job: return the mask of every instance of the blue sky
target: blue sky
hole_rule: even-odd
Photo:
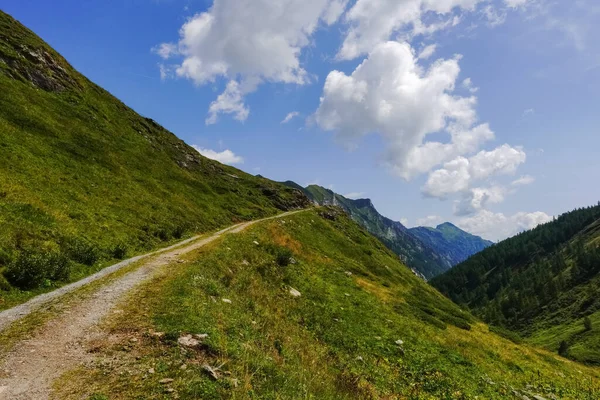
[[[600,5],[594,0],[565,1],[539,0],[213,0],[167,0],[59,1],[24,0],[0,2],[0,7],[27,25],[66,57],[80,71],[145,116],[153,118],[187,142],[246,171],[278,180],[293,180],[301,184],[317,183],[341,193],[370,197],[381,213],[411,226],[451,221],[467,230],[496,241],[576,207],[594,204],[600,199],[598,176],[600,169],[600,112]],[[298,114],[287,123],[281,122],[291,112]]]

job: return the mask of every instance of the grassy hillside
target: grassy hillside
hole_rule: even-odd
[[[411,268],[426,278],[429,279],[445,271],[452,266],[450,262],[439,254],[431,247],[414,235],[399,222],[388,219],[380,214],[369,199],[349,199],[330,190],[317,185],[310,185],[302,189],[306,196],[316,203],[322,205],[333,205],[341,207],[357,222],[378,238],[395,253]],[[292,188],[300,188],[296,183],[290,181],[283,183]]]
[[[479,252],[493,244],[493,242],[468,233],[462,230],[450,223],[442,223],[435,228],[427,227],[417,227],[409,229],[409,232],[416,236],[423,242],[433,249],[444,258],[449,261],[452,266],[456,265],[464,261],[472,255]]]
[[[495,245],[472,257],[445,274],[432,280],[432,284],[460,304],[470,307],[474,313],[489,322],[515,331],[531,341],[578,360],[593,363],[600,363],[600,275],[600,205],[566,213],[553,221]],[[586,326],[585,319],[590,318],[590,325]]]
[[[300,192],[207,159],[153,121],[141,116],[77,72],[57,53],[33,33],[9,16],[0,11],[0,227],[0,309],[13,305],[40,291],[86,275],[114,260],[159,246],[187,235],[305,205],[309,202]]]
[[[66,374],[56,385],[58,399],[128,399],[133,398],[156,399],[168,397],[214,399],[511,399],[538,398],[597,399],[599,371],[525,345],[519,345],[497,336],[409,271],[394,254],[342,213],[330,210],[314,210],[259,225],[240,235],[231,235],[189,257],[188,262],[149,282],[132,295],[122,312],[106,322],[112,336],[94,347],[99,361]],[[197,347],[178,345],[178,340],[189,334],[208,334]]]

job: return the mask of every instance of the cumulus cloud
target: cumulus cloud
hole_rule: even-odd
[[[435,227],[440,224],[443,220],[442,217],[435,215],[431,215],[426,217],[418,219],[416,222],[417,226],[420,226]]]
[[[219,152],[210,149],[206,149],[196,145],[191,146],[196,150],[202,155],[210,159],[215,160],[224,164],[233,165],[238,164],[242,164],[244,161],[242,157],[235,154],[235,153],[228,149]]]
[[[507,189],[505,187],[498,185],[493,185],[489,187],[480,187],[472,188],[465,192],[463,194],[461,199],[455,202],[454,209],[454,214],[460,216],[471,215],[486,208],[490,204],[497,204],[503,202],[507,193]]]
[[[235,119],[242,122],[246,120],[249,114],[249,108],[244,103],[243,93],[238,82],[233,80],[229,81],[224,92],[218,96],[216,100],[211,103],[209,107],[209,115],[206,120],[207,125],[215,124],[218,120],[218,115],[221,113],[234,114]]]
[[[277,0],[215,0],[213,6],[206,12],[197,14],[187,20],[180,30],[179,43],[162,43],[152,50],[163,58],[183,57],[174,70],[177,76],[189,79],[199,86],[214,81],[220,77],[230,81],[221,98],[211,105],[211,113],[207,122],[215,121],[218,113],[233,113],[238,120],[247,118],[247,109],[238,98],[256,89],[257,85],[264,81],[284,83],[305,84],[311,79],[300,63],[300,56],[303,48],[309,45],[313,34],[320,24],[330,25],[336,22],[344,10],[347,0],[288,0],[284,2]],[[237,82],[234,88],[231,82]]]
[[[301,114],[299,112],[295,111],[288,113],[285,118],[281,121],[281,124],[285,124],[289,122],[296,117],[297,117]]]
[[[458,56],[447,60],[437,60],[427,70],[418,64],[418,60],[409,44],[404,42],[388,42],[377,45],[365,60],[349,76],[340,71],[331,71],[326,79],[319,107],[314,116],[318,126],[327,131],[334,131],[338,140],[349,147],[354,146],[359,138],[371,133],[379,133],[386,141],[385,164],[397,175],[409,179],[459,155],[476,151],[482,143],[493,138],[494,134],[487,124],[476,125],[477,119],[475,108],[476,100],[475,96],[461,97],[454,92],[456,81],[460,72]],[[448,132],[450,139],[449,143],[433,142],[424,142],[425,136],[442,131]]]
[[[457,224],[460,228],[472,233],[494,241],[501,240],[514,235],[522,231],[535,228],[538,225],[551,221],[552,217],[545,213],[540,211],[531,213],[521,212],[507,216],[502,213],[496,213],[486,210],[482,210],[473,216],[460,219]]]
[[[410,36],[422,34],[430,34],[434,32],[457,24],[460,20],[459,14],[463,11],[472,11],[481,0],[446,0],[442,1],[430,0],[358,0],[345,15],[345,21],[349,24],[349,28],[338,55],[339,59],[350,60],[370,52],[373,47],[390,39],[392,35],[404,33]]]
[[[430,173],[426,183],[422,188],[422,192],[429,197],[446,198],[451,194],[468,191],[475,182],[483,180],[496,175],[502,175],[513,174],[517,171],[518,166],[526,161],[526,153],[519,147],[512,147],[506,144],[491,151],[481,151],[468,159],[462,156],[444,164],[443,168],[438,169]]]

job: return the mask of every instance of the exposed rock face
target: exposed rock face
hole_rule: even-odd
[[[15,79],[31,82],[35,86],[45,91],[58,92],[68,89],[81,89],[79,83],[72,78],[72,74],[66,69],[71,67],[58,56],[54,56],[45,50],[41,49],[34,49],[24,45],[13,49],[14,59],[5,55],[0,60],[4,64],[10,68],[0,68],[3,71]]]

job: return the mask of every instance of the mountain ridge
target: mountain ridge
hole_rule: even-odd
[[[449,223],[454,231],[454,235],[459,237],[458,241],[448,237],[433,238],[419,232],[419,228],[408,228],[398,221],[394,221],[380,214],[370,198],[349,199],[329,189],[316,185],[309,185],[304,188],[291,180],[282,183],[302,191],[310,199],[317,204],[340,206],[350,214],[352,218],[381,240],[393,251],[416,273],[424,278],[429,279],[449,269],[459,261],[456,260],[463,260],[491,243],[461,230],[457,227]],[[461,249],[452,248],[461,245]],[[469,247],[469,243],[477,243]],[[447,226],[440,223],[440,227]]]

